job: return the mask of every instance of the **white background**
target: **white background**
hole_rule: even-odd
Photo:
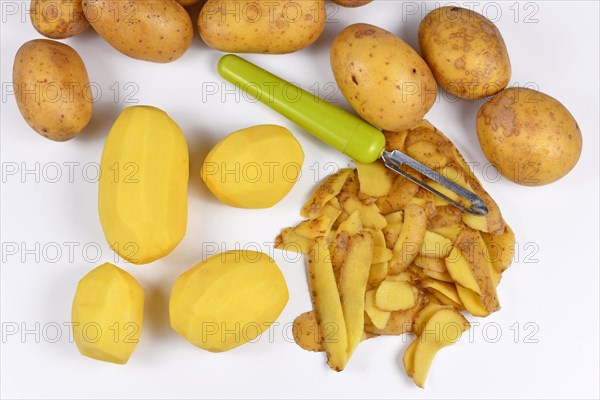
[[[335,374],[326,367],[323,354],[305,352],[291,342],[283,327],[310,307],[303,260],[272,252],[287,280],[291,298],[270,338],[264,334],[259,341],[223,354],[212,354],[193,347],[168,327],[169,290],[178,275],[204,258],[210,246],[230,249],[251,244],[266,252],[280,228],[299,222],[298,211],[314,186],[327,172],[327,161],[346,167],[350,161],[260,104],[251,103],[230,93],[225,100],[214,65],[223,53],[207,48],[196,35],[189,51],[175,63],[163,65],[133,60],[115,51],[91,30],[66,41],[83,56],[90,78],[102,91],[89,126],[78,138],[62,144],[48,141],[31,130],[20,115],[13,97],[6,93],[16,50],[27,40],[39,38],[25,13],[28,2],[2,1],[1,52],[2,111],[1,128],[2,193],[1,198],[2,265],[1,270],[1,397],[106,398],[328,397],[347,398],[474,398],[575,397],[598,398],[599,355],[598,156],[599,65],[598,2],[469,3],[495,21],[507,42],[513,68],[512,85],[530,83],[561,101],[574,115],[582,129],[584,145],[580,162],[566,178],[546,187],[522,187],[504,180],[484,183],[517,235],[518,256],[499,287],[502,309],[474,327],[471,340],[466,334],[457,345],[443,350],[435,359],[424,391],[415,387],[401,367],[401,357],[410,337],[384,337],[361,344],[344,372]],[[69,337],[70,306],[78,280],[92,268],[115,257],[106,245],[97,214],[97,185],[93,180],[106,134],[119,113],[132,100],[162,108],[184,129],[191,152],[188,235],[172,254],[147,266],[117,263],[138,278],[146,292],[146,309],[141,341],[125,367],[81,357]],[[206,152],[225,135],[237,129],[265,123],[282,124],[294,132],[307,154],[301,180],[284,200],[269,210],[239,210],[219,204],[201,183],[198,171]],[[281,76],[324,94],[332,94],[328,51],[335,34],[352,22],[369,22],[389,30],[416,47],[417,27],[424,13],[433,8],[433,2],[376,1],[365,8],[339,10],[331,18],[323,35],[313,46],[291,55],[247,55],[251,60]],[[475,133],[475,115],[482,102],[454,102],[444,93],[426,117],[451,138],[469,161],[485,164]],[[39,183],[35,174],[23,174],[23,169],[34,169],[39,162]],[[478,167],[475,173],[493,178],[494,172]],[[339,91],[332,99],[348,109]],[[72,183],[66,163],[74,163]],[[208,88],[220,88],[217,95],[208,95]],[[5,333],[16,326],[20,331],[13,336]],[[72,258],[67,243],[75,242]],[[62,177],[55,182],[58,163]],[[12,15],[10,3],[21,13]],[[96,248],[101,247],[100,259],[96,261]],[[24,250],[40,247],[30,255]],[[16,166],[16,175],[6,174]],[[24,328],[36,332],[23,335]],[[62,336],[56,339],[58,324]]]

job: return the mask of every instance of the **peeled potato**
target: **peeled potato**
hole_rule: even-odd
[[[288,300],[288,289],[281,271],[272,259],[266,254],[247,250],[248,251],[230,251],[212,256],[180,275],[172,289],[169,307],[170,322],[173,329],[195,346],[213,352],[223,352],[239,346],[260,336],[280,315]]]
[[[139,340],[142,325],[144,302],[144,290],[135,279],[125,271],[109,263],[105,263],[91,271],[80,280],[72,305],[72,317],[74,341],[82,355],[102,361],[120,364],[125,364],[133,352]]]
[[[240,208],[267,208],[271,207],[283,199],[292,188],[299,177],[304,159],[304,153],[299,143],[288,129],[274,125],[261,125],[237,131],[229,135],[215,146],[209,153],[205,159],[201,169],[201,176],[210,191],[224,204]]]

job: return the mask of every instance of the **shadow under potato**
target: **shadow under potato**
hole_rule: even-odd
[[[121,112],[123,107],[117,103],[107,102],[103,103],[99,102],[94,104],[93,115],[88,124],[81,133],[77,136],[76,140],[84,142],[93,142],[104,141],[109,131]]]

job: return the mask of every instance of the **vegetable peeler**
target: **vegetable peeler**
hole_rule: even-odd
[[[242,58],[232,54],[222,56],[218,63],[218,72],[225,79],[261,102],[278,112],[316,137],[360,163],[371,163],[381,158],[386,167],[434,194],[464,212],[475,215],[487,215],[488,208],[480,197],[398,150],[385,151],[385,137],[381,131],[363,120],[328,102],[278,77]],[[400,168],[406,166],[443,186],[467,201],[470,206],[466,207],[407,172]]]

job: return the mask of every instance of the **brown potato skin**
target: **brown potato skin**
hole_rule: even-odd
[[[318,39],[325,28],[326,16],[324,0],[304,0],[300,1],[290,0],[273,1],[269,0],[208,0],[203,7],[198,18],[198,27],[201,38],[210,47],[225,52],[242,53],[283,54],[295,52],[310,45]]]
[[[429,13],[421,22],[418,34],[419,44],[423,57],[431,69],[437,81],[446,91],[455,96],[469,100],[480,99],[494,94],[505,88],[510,81],[511,73],[511,64],[506,46],[501,34],[494,24],[482,15],[467,9],[456,7],[440,7]]]
[[[174,61],[183,55],[191,44],[193,36],[193,24],[187,11],[176,0],[82,0],[83,12],[92,26],[109,44],[122,53],[136,59],[160,63],[166,63]]]
[[[89,87],[89,79],[84,63],[75,50],[65,44],[45,39],[37,39],[25,43],[17,52],[13,67],[13,81],[15,89],[15,96],[19,110],[29,125],[42,136],[55,141],[66,141],[78,135],[88,123],[92,115],[93,101]]]
[[[545,94],[531,89],[521,88],[509,88],[497,94],[481,107],[477,116],[477,133],[482,150],[487,158],[504,177],[516,183],[529,186],[538,186],[553,182],[563,177],[576,165],[582,150],[582,137],[580,129],[573,116],[559,101]]]
[[[363,6],[372,2],[374,0],[331,0],[335,3],[341,6],[345,7],[354,8],[358,7]]]
[[[33,26],[39,33],[49,38],[56,39],[62,39],[74,36],[88,29],[90,25],[85,16],[82,9],[81,0],[32,0],[30,4],[31,15],[30,15]]]
[[[330,57],[333,74],[343,95],[361,117],[377,127],[389,131],[400,131],[408,129],[419,123],[436,101],[437,87],[433,74],[425,62],[412,47],[388,31],[369,24],[354,24],[341,31],[335,39],[331,49]]]
[[[185,7],[188,7],[192,5],[196,4],[201,1],[199,0],[176,0],[178,3]]]

